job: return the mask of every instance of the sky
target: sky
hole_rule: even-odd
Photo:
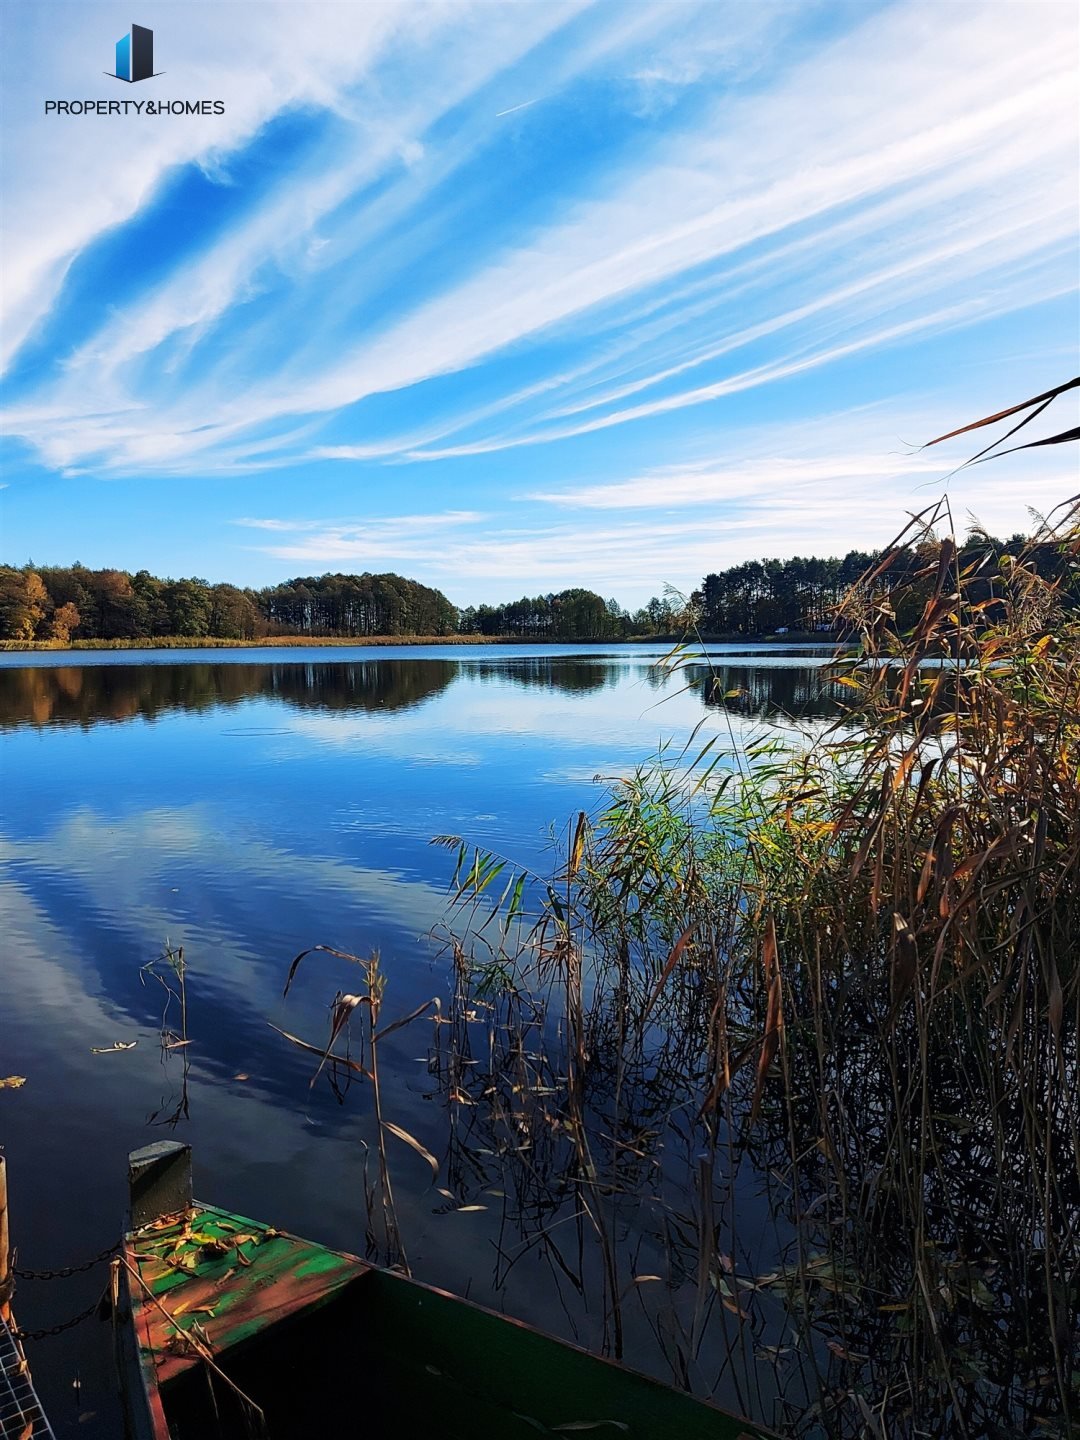
[[[0,558],[9,563],[81,563],[263,586],[299,574],[394,570],[440,588],[461,606],[585,584],[634,608],[668,584],[689,592],[706,572],[755,557],[837,553],[884,544],[946,490],[956,524],[1010,534],[1079,490],[1075,447],[1051,447],[949,475],[976,447],[970,437],[921,453],[922,441],[1070,378],[1080,349],[1080,46],[1076,5],[1055,0],[824,0],[820,3],[609,0],[397,0],[396,4],[254,0],[149,0],[137,10],[105,0],[2,0],[3,54]],[[49,101],[221,101],[224,114],[46,114]],[[131,21],[154,29],[156,77],[130,85],[107,73]],[[1064,400],[1045,415],[1044,434],[1077,422]]]

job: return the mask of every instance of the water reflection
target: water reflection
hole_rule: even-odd
[[[356,990],[355,966],[321,955],[283,1003],[280,993],[291,957],[318,940],[361,954],[380,951],[393,1018],[448,992],[448,963],[428,934],[443,916],[453,856],[429,843],[433,835],[464,834],[546,874],[552,865],[550,823],[603,802],[592,777],[630,772],[666,736],[686,737],[703,717],[700,681],[653,668],[657,655],[628,650],[612,653],[300,654],[148,661],[0,664],[0,759],[4,783],[0,924],[6,940],[0,1009],[0,1073],[28,1077],[0,1108],[20,1244],[28,1267],[79,1263],[115,1238],[128,1149],[160,1137],[162,1124],[195,1141],[202,1194],[347,1249],[364,1245],[363,1145],[379,1140],[365,1091],[343,1108],[320,1086],[310,1091],[311,1060],[271,1030],[268,1020],[312,1041],[326,1035],[326,1004],[337,990]],[[394,1158],[395,1193],[418,1275],[595,1346],[603,1344],[603,1316],[565,1305],[539,1247],[517,1257],[508,1278],[496,1247],[504,1220],[493,1195],[461,1214],[428,1189],[425,1164],[403,1144]],[[121,1428],[109,1395],[108,1339],[88,1324],[42,1347],[36,1369],[62,1440],[113,1440]],[[425,1067],[428,1033],[420,1022],[388,1036],[380,1060],[393,1120],[442,1158],[446,1132],[435,1079]],[[775,714],[790,713],[813,688],[810,658],[773,652],[757,671],[744,652],[731,675]],[[191,1047],[161,1051],[163,994],[144,968],[168,944],[185,948]],[[18,1313],[29,1328],[51,1324],[92,1303],[101,1281],[91,1273],[54,1299],[56,1287],[22,1287]],[[627,1356],[638,1365],[657,1367],[651,1315],[627,1322]],[[71,1413],[72,1374],[81,1372],[86,1416]],[[78,1205],[59,1208],[56,1195],[78,1195]],[[736,717],[733,732],[759,727]]]
[[[151,665],[0,669],[0,726],[25,725],[77,724],[87,728],[103,720],[151,719],[168,711],[200,711],[261,698],[282,701],[295,707],[328,710],[406,710],[444,691],[458,674],[458,665],[444,660],[409,661],[381,660],[372,662],[284,664],[181,663],[173,666]]]
[[[102,721],[119,722],[179,711],[198,712],[257,699],[279,701],[295,709],[340,712],[409,710],[439,695],[460,679],[480,687],[501,685],[574,696],[614,689],[631,676],[659,692],[667,682],[663,671],[643,659],[525,656],[491,660],[426,658],[245,664],[232,662],[0,668],[0,727],[75,725],[88,728]],[[840,687],[823,679],[818,666],[789,665],[764,668],[753,665],[694,667],[690,672],[706,706],[725,706],[746,715],[830,718],[839,712]]]
[[[718,665],[710,669],[695,666],[691,672],[700,691],[703,704],[711,708],[724,708],[742,715],[766,718],[785,716],[808,719],[828,719],[836,717],[842,709],[843,689],[836,682],[828,679],[820,666],[790,666],[771,668],[748,665]]]

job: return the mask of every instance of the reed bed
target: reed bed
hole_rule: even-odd
[[[989,536],[956,541],[946,500],[917,515],[848,595],[836,620],[846,640],[821,684],[848,697],[835,721],[747,733],[739,697],[712,671],[709,712],[688,744],[609,784],[604,805],[568,824],[553,874],[542,876],[453,836],[435,838],[455,854],[446,945],[453,958],[451,992],[389,1027],[377,1026],[383,986],[376,959],[365,963],[362,995],[335,997],[329,1044],[314,1049],[333,1081],[360,1073],[375,1089],[380,1174],[369,1195],[369,1250],[404,1264],[383,1136],[397,1135],[427,1160],[450,1209],[497,1208],[495,1287],[506,1287],[522,1261],[547,1269],[571,1335],[754,1416],[790,1438],[1068,1437],[1080,1427],[1080,507],[1074,499],[1040,522],[1025,552],[997,560]],[[435,1024],[427,1065],[446,1120],[441,1159],[385,1119],[375,1063],[378,1037],[427,1013]],[[333,1047],[358,1007],[368,1012],[362,1062]],[[1078,379],[968,429],[1025,412],[1004,442]],[[665,662],[700,688],[702,636]],[[1033,444],[1080,439],[1075,429]]]
[[[455,840],[455,990],[434,1066],[446,1106],[456,1191],[499,1188],[509,1229],[505,1265],[538,1246],[568,1297],[603,1296],[605,1350],[624,1355],[628,1310],[646,1318],[669,1373],[687,1388],[731,1398],[790,1436],[1067,1436],[1080,1424],[1080,964],[1080,512],[1074,502],[1043,523],[1027,554],[989,573],[990,550],[961,566],[944,502],[918,517],[845,601],[844,620],[861,642],[829,672],[851,699],[839,720],[794,742],[765,734],[744,750],[720,730],[616,783],[603,810],[568,828],[560,871],[546,880]],[[902,547],[918,548],[920,621],[905,633],[876,580]],[[1070,562],[1054,581],[1039,573],[1049,543]]]

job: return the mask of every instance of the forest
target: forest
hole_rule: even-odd
[[[69,567],[36,567],[31,564],[18,568],[0,567],[0,640],[64,644],[86,640],[133,641],[166,637],[250,641],[272,636],[351,637],[418,635],[439,636],[456,634],[459,612],[440,591],[394,574],[331,575],[298,578],[258,590],[195,578],[161,579],[142,569],[135,574],[116,569],[91,570],[77,563]]]
[[[932,581],[916,578],[934,558],[936,540],[890,550],[887,564],[874,552],[851,550],[842,557],[751,560],[707,574],[689,597],[670,591],[633,612],[591,590],[578,587],[501,603],[458,608],[439,590],[394,574],[329,574],[291,579],[270,587],[252,589],[195,578],[161,579],[144,570],[90,569],[83,566],[0,566],[0,643],[65,645],[82,642],[135,642],[159,639],[253,641],[273,637],[330,638],[476,635],[517,639],[587,640],[678,635],[695,626],[706,638],[838,633],[837,608],[853,587],[864,587],[867,597],[887,606],[896,597],[896,621],[902,628],[916,623]],[[1005,541],[973,531],[959,550],[959,567],[971,571],[977,603],[993,601],[1003,572],[1030,542],[1018,534]],[[1053,546],[1035,546],[1028,554],[1046,580],[1061,580],[1066,601],[1080,604],[1080,581]]]

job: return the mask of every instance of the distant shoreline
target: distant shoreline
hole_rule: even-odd
[[[105,640],[99,639],[77,640],[63,644],[53,641],[0,641],[0,652],[11,653],[190,650],[195,649],[230,650],[276,648],[350,648],[429,646],[587,645],[638,644],[674,645],[685,642],[686,636],[667,635],[612,637],[538,637],[463,635],[439,636],[399,636],[347,637],[275,636],[249,640],[224,639],[213,637],[161,637]],[[813,643],[828,645],[839,643],[835,635],[797,632],[783,635],[704,635],[700,638],[707,644],[767,644],[780,646]]]

